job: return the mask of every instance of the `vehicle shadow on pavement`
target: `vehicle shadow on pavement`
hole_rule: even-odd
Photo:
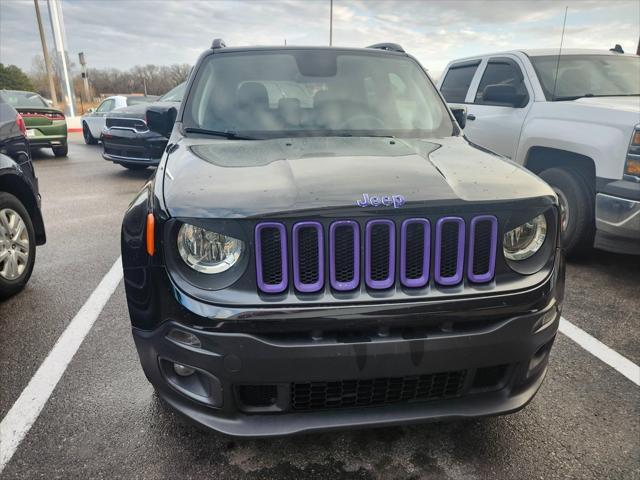
[[[396,479],[419,478],[448,478],[454,470],[465,478],[478,474],[473,466],[492,458],[499,462],[512,439],[511,434],[505,432],[522,429],[508,424],[517,420],[517,416],[430,423],[399,427],[387,427],[297,435],[289,437],[254,439],[235,438],[204,429],[176,412],[154,393],[150,407],[152,411],[150,417],[155,419],[151,430],[158,429],[157,434],[164,436],[169,432],[175,442],[183,446],[182,454],[201,467],[208,465],[219,467],[233,478],[233,470],[243,478],[304,478],[365,478]],[[173,471],[167,470],[169,476]]]

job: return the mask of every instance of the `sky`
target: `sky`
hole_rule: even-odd
[[[436,0],[333,0],[333,44],[337,46],[361,47],[380,42],[399,43],[437,77],[451,60],[477,54],[521,48],[555,48],[559,46],[565,6],[569,6],[564,47],[609,49],[619,42],[627,52],[635,53],[640,35],[640,0],[615,0],[513,1],[490,0],[478,1]],[[194,63],[198,56],[217,37],[223,38],[228,46],[257,45],[313,45],[328,45],[330,0],[62,0],[69,57],[77,64],[77,52],[84,51],[89,68],[110,68],[127,69],[138,64],[155,64]],[[0,63],[17,65],[28,72],[31,68],[33,57],[42,53],[35,17],[33,0],[0,0]],[[53,47],[46,0],[39,0],[49,47]]]

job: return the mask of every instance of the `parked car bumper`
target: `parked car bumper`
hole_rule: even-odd
[[[595,242],[595,246],[602,249],[619,253],[640,254],[640,182],[622,180],[608,184],[606,191],[596,194],[596,226],[597,230]]]
[[[553,272],[544,283],[529,291],[497,296],[493,299],[495,308],[521,302],[521,309],[506,316],[485,308],[491,297],[484,297],[482,309],[476,299],[448,301],[446,306],[420,302],[381,312],[377,329],[372,322],[371,305],[315,308],[310,313],[302,309],[278,309],[280,327],[268,328],[273,319],[261,322],[265,309],[217,309],[220,318],[195,315],[179,306],[182,294],[173,286],[173,297],[164,301],[167,319],[153,330],[133,329],[134,339],[145,374],[162,398],[184,415],[199,424],[227,434],[241,436],[271,436],[343,428],[391,425],[502,414],[516,411],[526,406],[540,387],[547,368],[548,356],[558,328],[564,285],[564,263],[559,253]],[[326,331],[316,337],[311,326],[321,324],[326,316],[349,319],[347,331]],[[421,327],[403,327],[403,322],[430,309],[433,313],[424,315]],[[444,310],[455,314],[458,320],[444,326],[439,319]],[[193,369],[194,373],[185,377],[176,373],[175,363]],[[201,346],[188,345],[182,341],[186,334],[195,335]],[[283,330],[282,324],[302,326],[303,334]],[[203,312],[211,309],[211,305],[201,305]],[[189,310],[196,310],[190,298]]]
[[[67,130],[65,124],[64,128],[58,128],[53,132],[47,129],[38,127],[28,128],[28,140],[31,148],[40,148],[59,147],[67,144]]]
[[[105,128],[102,132],[102,142],[104,147],[103,158],[112,162],[122,164],[136,164],[152,166],[157,166],[161,158],[168,139],[150,131],[139,132],[131,129],[109,128]]]

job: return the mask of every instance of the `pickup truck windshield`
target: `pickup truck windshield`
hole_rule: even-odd
[[[434,87],[418,64],[411,58],[378,53],[328,50],[292,50],[216,53],[206,58],[199,69],[185,108],[183,123],[187,131],[202,133],[206,130],[219,133],[230,133],[236,137],[267,138],[302,136],[362,136],[441,137],[453,135],[454,128],[446,108]]]
[[[530,57],[544,91],[547,100],[569,100],[584,97],[640,95],[640,57],[607,55],[562,55],[558,64],[558,56],[536,56]],[[558,65],[557,82],[554,96],[554,85]]]

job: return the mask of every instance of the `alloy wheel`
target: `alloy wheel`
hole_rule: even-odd
[[[27,227],[21,216],[14,210],[10,208],[0,209],[0,276],[8,280],[15,280],[21,276],[27,267],[29,256],[29,239]]]

